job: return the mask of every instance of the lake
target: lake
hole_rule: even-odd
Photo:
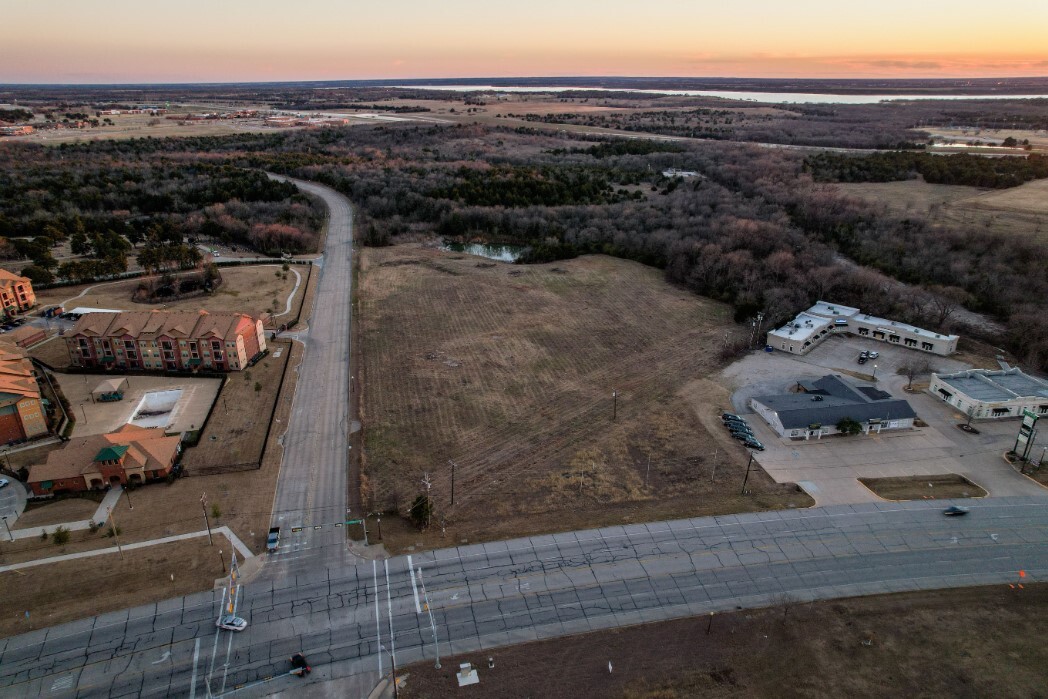
[[[609,88],[555,87],[524,86],[504,87],[473,85],[388,85],[392,88],[411,89],[445,90],[466,92],[491,91],[507,93],[544,93],[572,91],[623,92],[662,95],[704,96],[728,99],[783,104],[796,103],[835,104],[873,104],[884,101],[903,100],[989,100],[1012,99],[1041,99],[1048,98],[1046,94],[1019,95],[984,94],[980,95],[906,95],[890,94],[868,95],[803,93],[727,91],[707,90],[665,90]]]
[[[442,241],[441,250],[467,254],[505,262],[515,262],[525,248],[522,246],[473,243],[460,243],[449,241]]]

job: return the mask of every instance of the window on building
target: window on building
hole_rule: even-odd
[[[869,336],[870,332],[869,329],[865,328],[859,328],[857,333],[861,336]]]

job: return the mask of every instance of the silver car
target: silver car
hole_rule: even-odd
[[[216,620],[216,626],[219,628],[238,632],[244,630],[248,624],[243,618],[232,615],[225,615]]]

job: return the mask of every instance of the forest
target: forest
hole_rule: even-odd
[[[883,182],[922,178],[927,182],[935,184],[964,185],[986,188],[1008,188],[1020,185],[1028,181],[1048,177],[1048,157],[1038,154],[1022,157],[989,158],[965,153],[945,156],[921,153],[886,152],[860,156],[852,156],[833,153],[821,153],[809,156],[805,161],[805,170],[820,182]]]
[[[46,148],[23,143],[0,149],[0,255],[31,260],[23,272],[37,283],[48,283],[56,278],[79,280],[125,272],[128,255],[138,248],[138,262],[146,269],[193,266],[201,255],[189,241],[208,240],[253,248],[264,254],[313,252],[325,215],[322,204],[301,193],[294,185],[269,179],[263,172],[210,161],[204,152],[178,154],[177,158],[144,157],[146,150],[127,144],[83,144]],[[69,240],[72,253],[90,258],[59,264],[49,251],[58,243]]]
[[[203,235],[205,222],[214,221],[216,235],[234,226],[216,208],[245,225],[250,212],[274,205],[284,211],[294,196],[274,202],[258,200],[283,193],[260,180],[251,180],[263,193],[252,199],[228,173],[250,168],[279,172],[328,184],[351,198],[360,241],[374,245],[436,236],[527,245],[523,261],[544,261],[598,252],[631,259],[663,269],[668,280],[698,293],[733,304],[740,322],[760,311],[775,324],[821,297],[933,328],[953,320],[940,309],[948,301],[1000,319],[1009,328],[1005,337],[988,338],[1038,368],[1048,368],[1048,320],[1039,303],[1048,292],[1043,246],[1032,240],[1003,238],[980,229],[934,227],[918,218],[893,216],[878,206],[842,195],[834,185],[814,178],[812,162],[796,151],[717,143],[623,145],[622,141],[535,130],[477,125],[421,125],[405,123],[280,133],[177,139],[153,139],[79,146],[63,169],[53,163],[60,153],[40,154],[51,177],[63,178],[87,190],[68,199],[86,203],[110,196],[91,176],[84,179],[75,171],[109,159],[184,172],[185,181],[170,189],[163,178],[140,180],[127,196],[143,203],[165,195],[181,231]],[[1,210],[8,220],[32,221],[30,213],[6,202]],[[695,171],[699,176],[688,179],[663,177],[668,167]],[[222,181],[205,188],[204,172]],[[1044,176],[1038,166],[1018,179]],[[823,170],[845,167],[829,159]],[[67,209],[55,201],[54,218]],[[222,204],[206,203],[235,195]],[[911,286],[892,284],[890,276]],[[955,328],[969,335],[978,329]],[[18,184],[25,196],[32,188]]]

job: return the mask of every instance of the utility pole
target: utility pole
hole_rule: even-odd
[[[448,463],[450,464],[451,468],[451,485],[450,502],[453,507],[455,500],[455,477],[456,463],[452,460],[449,459]]]
[[[747,465],[744,481],[742,485],[742,489],[741,494],[746,494],[746,487],[750,473],[751,466],[754,458],[753,453],[754,452],[750,452],[750,456]]]
[[[14,542],[14,538],[9,526],[7,517],[5,514],[2,518],[9,537],[10,541]]]
[[[208,532],[209,541],[209,545],[213,545],[213,539],[206,508],[207,506],[206,493],[203,493],[200,500],[205,520],[206,527]]]
[[[428,472],[424,472],[424,476],[422,482],[426,489],[427,509],[427,513],[426,528],[428,529],[430,525],[430,520],[432,509],[432,501],[430,497],[431,483],[428,476]]]
[[[649,452],[647,463],[644,487],[647,489],[650,472],[651,456]]]
[[[119,553],[122,559],[122,548],[119,541],[119,533],[117,525],[113,516],[112,508],[110,506],[107,510],[111,526],[116,542]]]
[[[125,485],[123,488],[130,510],[133,510],[133,505],[130,496],[130,491],[128,485]]]
[[[718,459],[719,449],[715,449],[715,452],[713,458],[713,466],[711,474],[711,484],[715,483],[715,476],[718,464],[717,457]]]
[[[617,420],[617,397],[618,393],[617,390],[613,390],[613,421]]]
[[[222,572],[224,576],[227,573],[225,565],[222,550],[218,550],[218,554],[220,559],[220,563],[222,567]]]

